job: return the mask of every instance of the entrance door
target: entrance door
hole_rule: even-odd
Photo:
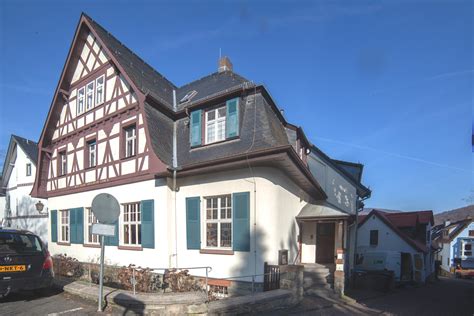
[[[318,223],[317,226],[316,251],[316,263],[334,263],[334,257],[335,231],[335,227],[334,223]]]

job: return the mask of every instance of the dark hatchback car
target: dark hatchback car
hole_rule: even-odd
[[[38,236],[28,231],[12,229],[0,229],[0,295],[5,296],[12,292],[16,292],[24,290],[35,290],[43,288],[51,287],[54,275],[53,268],[53,261],[46,247]]]

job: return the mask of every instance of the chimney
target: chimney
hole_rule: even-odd
[[[233,71],[233,66],[230,60],[227,56],[226,56],[219,58],[218,67],[218,72],[220,73],[226,71]]]
[[[446,219],[444,223],[445,228],[446,227],[450,225],[451,223],[450,219]]]

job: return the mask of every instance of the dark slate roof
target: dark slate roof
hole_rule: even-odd
[[[172,165],[172,150],[173,128],[173,122],[170,118],[166,116],[161,112],[149,104],[150,103],[145,102],[145,113],[149,130],[151,140],[151,144],[154,151],[162,161],[166,164],[170,166]]]
[[[177,91],[177,95],[178,111],[186,107],[188,103],[195,102],[214,95],[220,92],[237,87],[250,82],[250,81],[239,75],[231,71],[226,71],[222,72],[216,72],[197,80],[182,86]],[[196,91],[197,93],[189,102],[183,103],[179,103],[184,96],[191,91]]]
[[[149,65],[106,30],[99,24],[86,15],[84,14],[100,38],[118,61],[130,78],[143,93],[150,93],[157,99],[161,101],[165,101],[164,104],[172,108],[173,100],[173,90],[178,88],[171,82]]]
[[[350,162],[332,159],[334,163],[335,163],[341,168],[347,172],[355,181],[360,182],[361,182],[362,173],[363,169],[363,165],[361,164]]]
[[[253,100],[247,103],[247,99],[254,96],[252,95],[240,100],[241,104],[240,121],[242,125],[240,129],[241,133],[240,137],[237,139],[221,143],[217,145],[209,145],[194,149],[190,148],[188,119],[182,119],[178,121],[177,131],[178,149],[178,164],[184,167],[188,165],[221,158],[225,158],[244,153],[249,153],[255,151],[282,146],[289,145],[288,139],[283,125],[262,95],[257,94],[256,109]]]
[[[23,150],[30,159],[35,165],[37,164],[38,156],[38,144],[34,141],[23,138],[16,135],[12,135],[12,140],[13,138],[16,142]]]
[[[447,242],[451,241],[470,224],[473,220],[471,218],[467,218],[448,224],[450,225],[441,224],[434,226],[432,230],[432,239],[440,239],[440,242]],[[451,230],[452,228],[452,231],[447,235],[449,236],[444,237],[442,232]]]

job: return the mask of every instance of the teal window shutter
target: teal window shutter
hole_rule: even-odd
[[[250,192],[242,192],[240,193],[234,193],[232,197],[233,223],[233,251],[250,251]]]
[[[239,136],[239,98],[233,98],[235,99],[228,100],[226,103],[226,138],[230,138]]]
[[[108,246],[118,246],[119,244],[119,222],[118,218],[116,223],[115,221],[115,235],[113,236],[106,236],[104,239],[104,244]]]
[[[81,206],[81,208],[76,208],[75,212],[76,220],[76,243],[81,244],[85,243],[84,242],[84,210]]]
[[[76,216],[76,209],[74,208],[69,210],[69,218],[70,234],[70,238],[69,242],[73,244],[77,244],[77,228],[76,221],[77,223]]]
[[[141,202],[141,242],[143,248],[155,248],[154,221],[154,200],[145,200]]]
[[[202,129],[202,110],[197,110],[192,112],[191,111],[190,128],[190,139],[191,147],[197,146],[201,145],[202,139],[201,141],[202,135],[201,137]]]
[[[200,229],[200,197],[190,197],[186,199],[186,219],[187,249],[200,249],[201,240]]]
[[[57,210],[51,210],[50,214],[51,228],[51,242],[57,242],[57,236],[58,232],[57,225]]]

